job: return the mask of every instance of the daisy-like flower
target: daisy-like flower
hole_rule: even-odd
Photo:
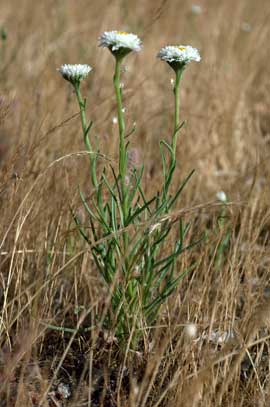
[[[190,46],[178,45],[180,46],[173,46],[169,45],[171,46],[166,46],[162,48],[157,55],[157,59],[158,58],[166,62],[174,69],[184,68],[187,64],[193,61],[199,62],[201,59],[200,55],[197,49]]]
[[[117,57],[123,57],[132,51],[139,52],[142,47],[142,43],[138,36],[134,34],[121,31],[115,31],[104,32],[99,38],[99,47],[106,47]]]
[[[191,8],[191,12],[196,15],[198,15],[202,13],[202,7],[200,5],[196,4],[192,4]]]
[[[73,84],[78,83],[87,77],[89,73],[92,69],[93,68],[88,65],[84,64],[75,64],[73,65],[65,64],[60,67],[59,71],[63,77],[63,78],[67,80]]]
[[[185,334],[188,338],[193,339],[196,337],[197,333],[197,326],[194,324],[187,324],[185,327],[185,331],[184,329]]]
[[[224,191],[220,191],[216,193],[216,196],[218,200],[224,203],[228,202],[227,201],[227,197]]]

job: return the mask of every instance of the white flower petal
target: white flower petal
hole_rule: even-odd
[[[252,26],[247,22],[243,22],[241,25],[241,27],[242,31],[247,32],[251,32],[252,30]]]
[[[73,65],[65,64],[60,67],[59,71],[63,77],[65,79],[72,82],[76,81],[80,81],[88,76],[89,72],[93,69],[89,65],[83,64],[75,64]]]
[[[105,32],[100,36],[99,41],[99,46],[103,47],[107,47],[111,49],[112,51],[116,51],[120,49],[121,48],[129,49],[129,50],[138,52],[140,51],[142,47],[142,43],[138,36],[134,34],[115,30],[113,31]]]
[[[202,13],[202,7],[200,5],[196,4],[192,4],[191,9],[192,13],[196,15],[198,15]]]
[[[216,193],[216,196],[218,200],[224,203],[228,202],[227,201],[227,197],[224,191],[220,191]]]
[[[178,45],[180,46],[166,46],[161,49],[157,55],[158,58],[169,63],[177,62],[185,64],[189,63],[193,61],[199,62],[201,59],[200,55],[197,49],[190,46]]]
[[[186,336],[193,339],[194,338],[197,336],[197,327],[196,325],[191,323],[192,324],[187,324],[185,327],[184,331]]]

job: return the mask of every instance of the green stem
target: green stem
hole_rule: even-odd
[[[178,67],[174,68],[176,75],[174,90],[173,88],[174,95],[175,108],[174,115],[174,127],[171,145],[172,150],[170,153],[170,161],[168,171],[164,168],[165,177],[163,191],[163,199],[166,199],[167,195],[172,179],[175,170],[176,164],[176,155],[177,139],[180,129],[180,84],[181,78],[183,71],[184,67]]]
[[[175,103],[174,126],[174,130],[172,143],[172,147],[174,155],[173,159],[175,160],[177,142],[177,138],[180,128],[179,130],[180,124],[180,84],[181,78],[183,71],[183,69],[177,69],[176,72],[176,76],[174,89]]]
[[[127,154],[125,140],[125,124],[123,110],[122,100],[122,96],[120,84],[120,79],[122,58],[117,57],[116,60],[114,79],[114,85],[116,97],[117,105],[117,110],[119,130],[119,171],[121,187],[121,196],[122,206],[124,221],[124,227],[128,214],[128,198],[126,182],[127,166]]]
[[[125,123],[123,111],[122,99],[122,95],[120,83],[121,69],[121,64],[124,57],[116,57],[116,61],[114,77],[114,86],[117,104],[117,111],[119,131],[119,169],[120,183],[121,195],[120,199],[122,212],[123,216],[123,227],[127,226],[127,222],[129,210],[128,203],[128,189],[126,184],[127,166],[127,152],[125,140]],[[128,284],[130,278],[129,273],[125,274],[128,269],[128,257],[126,254],[128,250],[129,242],[129,238],[128,234],[125,230],[123,233],[123,250],[124,264],[123,262],[125,277]]]
[[[75,83],[74,86],[75,91],[77,98],[80,110],[80,112],[81,124],[83,133],[84,141],[86,148],[89,153],[90,165],[90,170],[92,182],[95,188],[97,188],[98,184],[96,172],[96,158],[94,155],[93,149],[88,136],[92,123],[91,121],[89,125],[87,125],[86,112],[85,113],[86,104],[86,100],[83,99],[81,94],[80,87],[80,83]]]

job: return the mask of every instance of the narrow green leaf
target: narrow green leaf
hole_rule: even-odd
[[[136,182],[133,188],[131,189],[128,200],[129,202],[129,206],[130,206],[133,200],[136,193],[141,182],[142,177],[144,169],[144,166],[142,166],[139,172],[139,176],[137,178],[136,173],[135,171],[134,175],[136,180]]]
[[[79,192],[83,205],[90,217],[91,218],[95,219],[96,221],[97,219],[95,215],[90,208],[87,203],[84,195],[82,191],[80,189]]]
[[[129,216],[127,220],[127,224],[131,224],[133,220],[137,217],[138,217],[138,215],[150,206],[152,202],[157,198],[154,197],[148,201],[141,207],[136,210],[133,214]]]
[[[176,193],[174,197],[170,200],[168,208],[169,209],[171,208],[181,193],[188,182],[192,176],[194,174],[195,170],[192,170],[188,176],[185,179]]]

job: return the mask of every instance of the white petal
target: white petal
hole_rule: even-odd
[[[59,71],[63,77],[67,80],[72,81],[79,81],[86,78],[92,69],[89,65],[84,64],[75,64],[73,65],[65,64],[60,67]]]
[[[114,31],[105,32],[100,36],[99,41],[99,46],[103,47],[107,47],[111,49],[112,51],[116,51],[121,48],[126,48],[137,52],[141,50],[142,46],[142,45],[141,41],[137,35],[130,33],[123,32],[114,30]]]
[[[178,45],[180,46],[167,46],[162,48],[159,52],[157,56],[160,59],[170,63],[173,62],[178,62],[186,64],[192,61],[194,61],[199,62],[201,59],[200,55],[197,49],[190,46]]]

